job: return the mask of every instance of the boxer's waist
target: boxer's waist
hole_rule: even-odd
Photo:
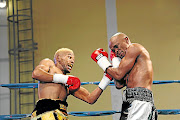
[[[42,99],[38,101],[35,108],[33,112],[37,111],[36,112],[36,115],[38,115],[48,111],[59,109],[61,111],[67,113],[67,107],[68,105],[66,101],[57,100],[47,99]]]
[[[128,88],[124,90],[123,95],[123,101],[125,102],[129,102],[130,103],[134,101],[134,100],[138,100],[143,101],[154,103],[153,100],[153,95],[151,90],[145,88],[139,87],[135,87],[137,88]]]

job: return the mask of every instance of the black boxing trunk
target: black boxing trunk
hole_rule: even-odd
[[[67,110],[66,112],[68,105],[66,101],[57,100],[47,99],[41,99],[43,100],[39,100],[36,104],[36,106],[34,110],[33,111],[33,112],[36,111],[36,115],[38,115],[48,111],[55,110],[57,109],[61,111],[66,114],[67,114]]]

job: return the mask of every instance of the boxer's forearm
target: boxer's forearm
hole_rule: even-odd
[[[73,97],[74,96],[90,104],[94,104],[98,99],[102,93],[104,91],[102,90],[98,87],[93,91],[91,93],[86,89],[82,87],[80,87],[80,89],[73,93]]]
[[[89,96],[89,104],[94,104],[98,99],[102,93],[103,91],[98,87],[92,92],[91,93]]]
[[[120,70],[117,68],[109,67],[106,72],[110,75],[115,79],[118,80],[120,80],[124,77],[125,73],[124,75],[122,71],[118,71]]]

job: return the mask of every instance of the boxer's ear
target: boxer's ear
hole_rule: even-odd
[[[124,38],[127,40],[129,40],[129,38],[127,37]]]
[[[126,43],[129,43],[129,38],[127,37],[125,37]]]
[[[54,62],[56,65],[56,58],[54,58]]]
[[[57,55],[56,59],[59,63],[60,61],[60,57],[62,56],[58,55]]]

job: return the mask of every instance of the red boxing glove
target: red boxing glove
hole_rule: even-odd
[[[67,84],[69,87],[69,89],[72,93],[73,92],[77,91],[80,87],[81,83],[79,79],[80,78],[78,78],[74,76],[59,74],[54,74],[53,77],[53,81],[52,82],[56,83],[60,83]]]
[[[110,56],[111,62],[113,58],[117,56],[115,54],[112,50],[110,53]]]
[[[108,69],[109,65],[110,67],[111,65],[107,58],[108,58],[108,53],[101,48],[100,48],[96,50],[92,53],[91,58],[105,71],[107,67]]]
[[[108,58],[108,53],[101,48],[99,48],[93,52],[91,56],[92,59],[96,62],[101,58],[104,56],[107,58]]]
[[[68,86],[69,84],[69,89],[72,93],[73,92],[77,91],[80,87],[81,83],[79,78],[70,76],[69,77],[67,81]]]

